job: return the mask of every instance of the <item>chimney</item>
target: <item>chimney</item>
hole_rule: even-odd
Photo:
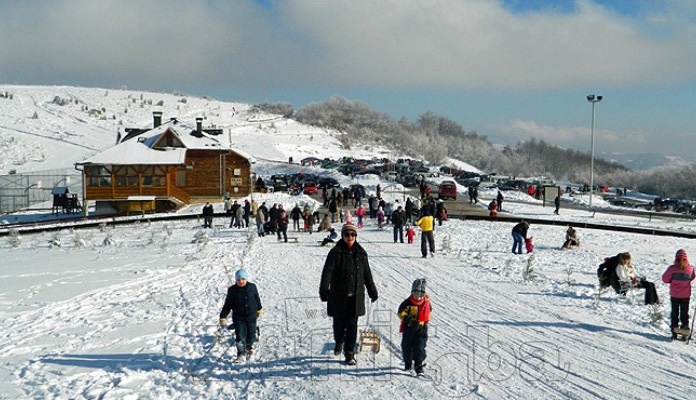
[[[161,125],[162,123],[162,111],[153,111],[153,127],[155,128]]]
[[[201,135],[202,133],[202,123],[203,119],[202,117],[198,117],[194,120],[196,120],[196,130],[197,134]]]

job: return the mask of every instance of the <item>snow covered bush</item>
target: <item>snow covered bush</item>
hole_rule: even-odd
[[[522,273],[523,279],[528,282],[536,280],[538,278],[538,274],[535,272],[534,267],[534,254],[532,254],[527,261],[527,263]]]
[[[21,238],[18,230],[16,229],[11,229],[9,235],[9,242],[10,246],[14,248],[18,248],[20,246],[21,242]]]

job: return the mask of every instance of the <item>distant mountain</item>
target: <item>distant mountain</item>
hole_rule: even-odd
[[[649,170],[661,166],[683,166],[693,163],[693,161],[686,160],[678,156],[673,156],[654,153],[606,153],[602,154],[599,154],[599,157],[621,164],[635,171]]]

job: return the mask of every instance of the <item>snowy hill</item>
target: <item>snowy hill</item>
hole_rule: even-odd
[[[578,250],[560,251],[565,226],[531,226],[536,248],[532,255],[512,255],[511,223],[449,220],[435,230],[436,256],[421,259],[418,234],[415,245],[393,243],[391,230],[379,230],[371,219],[357,237],[367,252],[380,298],[359,324],[379,331],[383,347],[379,354],[359,353],[357,367],[344,366],[332,353],[331,323],[318,296],[320,274],[328,250],[317,243],[325,234],[289,232],[299,243],[280,243],[272,236],[256,237],[254,229],[227,229],[228,219],[216,218],[217,229],[202,230],[201,221],[151,222],[144,220],[123,226],[0,237],[2,289],[0,293],[0,399],[327,399],[478,398],[491,399],[692,398],[696,359],[692,345],[669,341],[669,288],[659,280],[679,248],[696,255],[693,240],[579,228],[582,244]],[[153,108],[184,120],[206,115],[206,122],[223,126],[243,150],[261,160],[256,167],[267,173],[288,169],[287,158],[313,155],[336,158],[346,154],[332,133],[269,116],[249,114],[247,105],[171,95],[99,89],[0,86],[14,97],[1,99],[0,138],[4,148],[14,148],[11,162],[2,168],[23,171],[63,167],[114,143],[119,127],[149,126]],[[234,350],[228,348],[227,336],[216,342],[218,314],[235,270],[244,267],[259,288],[264,311],[255,360],[233,365]],[[412,280],[426,277],[433,305],[425,379],[403,372],[396,308],[409,294]],[[521,218],[546,218],[577,225],[587,222],[696,232],[696,225],[690,220],[628,217],[561,208],[560,216],[538,204],[506,202],[505,211]],[[604,258],[628,250],[639,273],[656,283],[661,305],[643,306],[643,290],[631,291],[625,299],[607,291],[597,298],[595,271]],[[289,207],[312,199],[281,194],[253,195],[258,202],[281,203]],[[384,150],[364,148],[349,153],[359,157],[378,156]],[[89,110],[105,107],[104,118],[89,115]],[[401,199],[402,191],[385,192],[388,200]],[[54,97],[72,100],[73,104],[54,105]],[[372,192],[376,181],[368,177],[361,180]],[[199,206],[179,211],[198,215]],[[24,217],[41,219],[40,211]],[[495,193],[481,193],[484,200]]]
[[[18,173],[63,168],[72,168],[73,164],[115,144],[119,133],[124,134],[126,128],[144,128],[152,126],[152,111],[162,111],[164,119],[177,118],[192,124],[196,117],[204,117],[204,126],[215,126],[223,129],[235,148],[250,153],[262,161],[288,161],[290,156],[296,161],[311,156],[323,158],[329,154],[362,158],[376,156],[382,157],[395,156],[387,149],[370,146],[357,146],[349,151],[343,150],[337,138],[338,132],[307,126],[282,117],[251,112],[250,105],[176,94],[168,94],[137,91],[57,86],[20,86],[0,85],[0,145],[4,156],[0,161],[0,176],[14,170]]]

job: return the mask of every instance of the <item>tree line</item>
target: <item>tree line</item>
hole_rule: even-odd
[[[467,131],[458,123],[446,117],[427,111],[420,115],[416,121],[410,121],[404,117],[396,120],[384,113],[372,109],[361,101],[346,99],[340,96],[333,96],[323,103],[310,103],[296,110],[290,103],[266,103],[254,105],[252,109],[291,118],[305,124],[336,130],[343,133],[339,138],[344,148],[348,149],[357,144],[368,144],[381,145],[391,149],[396,153],[444,166],[448,157],[466,162],[484,171],[511,176],[545,176],[557,180],[578,183],[590,183],[590,155],[576,150],[564,149],[543,140],[532,139],[519,142],[514,146],[495,146],[485,136],[473,131]],[[649,171],[633,171],[618,163],[595,157],[594,168],[594,183],[626,188],[665,197],[695,199],[696,195],[696,165],[658,167]]]

